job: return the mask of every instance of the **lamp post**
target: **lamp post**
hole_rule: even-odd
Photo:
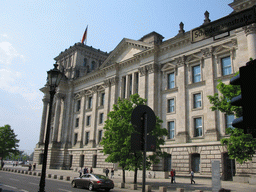
[[[58,65],[55,62],[54,67],[55,68],[48,71],[47,72],[48,74],[47,81],[48,79],[47,83],[50,89],[49,91],[50,95],[49,110],[48,115],[47,128],[46,132],[45,143],[44,152],[42,169],[41,173],[41,177],[39,187],[39,192],[45,192],[45,179],[46,173],[47,157],[49,141],[50,133],[51,120],[52,106],[54,96],[56,92],[56,87],[58,86],[63,75],[62,74],[57,68]]]

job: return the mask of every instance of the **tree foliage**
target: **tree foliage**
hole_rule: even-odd
[[[19,153],[18,149],[17,149],[19,145],[18,146],[19,141],[16,137],[18,136],[16,134],[15,136],[14,130],[12,130],[10,125],[6,125],[2,127],[0,127],[0,156],[2,160],[6,157],[10,155],[11,154],[15,154],[15,155]]]
[[[130,95],[130,99],[122,99],[118,98],[118,103],[113,105],[113,110],[108,113],[108,118],[105,122],[104,128],[104,136],[102,139],[101,143],[103,146],[103,150],[104,154],[108,154],[108,157],[106,159],[107,162],[118,163],[122,168],[124,174],[124,170],[135,170],[142,169],[142,152],[140,151],[135,152],[131,150],[131,134],[135,132],[135,131],[131,123],[131,118],[132,112],[135,107],[139,105],[146,105],[146,99],[140,98],[138,94]],[[151,134],[157,136],[157,143],[156,147],[157,151],[153,154],[147,157],[147,167],[150,167],[151,164],[159,161],[159,157],[164,156],[162,155],[166,154],[161,151],[160,146],[164,144],[162,136],[167,135],[167,131],[165,128],[161,128],[161,123],[164,122],[157,117],[156,127]],[[123,174],[123,182],[125,182],[125,178]]]
[[[255,154],[256,146],[256,142],[253,138],[251,134],[244,134],[244,130],[236,128],[230,128],[230,127],[226,129],[226,134],[228,134],[231,136],[229,138],[225,138],[221,139],[221,144],[227,146],[229,157],[231,159],[235,159],[241,164],[249,160],[252,160],[253,155]],[[220,79],[219,82],[218,80],[219,84],[218,83],[217,88],[221,94],[216,93],[212,96],[208,96],[210,103],[214,105],[210,108],[214,111],[218,110],[229,115],[234,114],[237,118],[241,116],[242,116],[242,108],[238,106],[232,106],[231,104],[231,100],[232,98],[241,94],[241,90],[239,85],[232,85],[228,84],[228,85],[224,84]],[[239,74],[237,73],[236,72],[235,76]]]

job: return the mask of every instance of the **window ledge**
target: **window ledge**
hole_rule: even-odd
[[[178,87],[175,87],[175,88],[163,90],[162,93],[162,94],[165,93],[170,93],[177,92],[178,91]]]
[[[186,88],[192,88],[205,85],[205,81],[199,81],[201,82],[192,83],[187,85]]]

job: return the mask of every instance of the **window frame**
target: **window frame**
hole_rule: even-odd
[[[175,98],[173,97],[171,98],[167,98],[167,113],[175,113]],[[173,106],[170,106],[170,101],[173,100]],[[172,112],[171,109],[171,108],[173,108]]]
[[[192,78],[192,83],[198,83],[202,81],[202,70],[200,62],[199,64],[197,64],[199,63],[195,64],[191,66]],[[195,67],[199,67],[200,71],[200,80],[199,81],[195,81],[195,70],[194,72]]]
[[[91,126],[91,115],[87,115],[86,120],[86,126]]]
[[[167,89],[174,89],[175,87],[175,82],[176,84],[175,77],[175,73],[176,72],[172,71],[168,73],[167,74]],[[173,75],[173,81],[170,81],[170,75]],[[173,83],[173,87],[171,86]]]
[[[230,55],[226,55],[222,57],[220,57],[220,58],[221,76],[225,76],[233,74],[232,73],[232,65],[231,56]],[[229,69],[230,67],[230,73],[228,74],[224,74],[223,59],[227,59],[225,58],[229,58],[230,62]]]
[[[175,139],[175,130],[176,132],[175,127],[175,121],[173,120],[171,120],[167,122],[167,129],[168,133],[167,138],[168,140],[172,140]],[[173,128],[172,130],[170,126],[172,122],[173,124]],[[172,134],[170,133],[173,133],[173,135],[172,139],[171,136]]]
[[[199,116],[198,117],[194,117],[193,120],[193,124],[194,132],[193,136],[194,134],[194,138],[200,138],[204,136],[203,131],[203,117]],[[197,127],[196,125],[196,121],[197,119],[201,119],[201,126],[199,126]],[[201,131],[201,135],[197,135],[197,129],[199,129],[198,127],[199,127],[200,127]]]

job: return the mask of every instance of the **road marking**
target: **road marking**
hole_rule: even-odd
[[[22,189],[21,191],[25,192],[29,192],[30,191],[24,190]]]
[[[19,181],[21,180],[10,178],[8,179],[15,181]]]
[[[3,186],[8,187],[13,189],[17,189],[17,188],[12,186],[3,184]]]
[[[67,190],[59,188],[58,189],[59,191],[72,192],[72,191]]]

